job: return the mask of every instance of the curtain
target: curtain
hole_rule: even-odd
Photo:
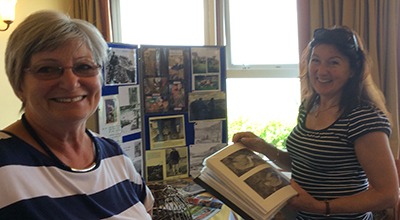
[[[365,45],[369,52],[373,62],[372,77],[377,86],[383,93],[386,99],[387,108],[391,114],[392,124],[392,134],[390,138],[390,143],[393,154],[395,158],[399,158],[399,105],[398,90],[399,92],[400,55],[399,20],[400,4],[398,0],[297,0],[298,5],[299,33],[299,48],[301,52],[311,39],[312,31],[317,28],[327,28],[336,25],[342,25],[350,27],[357,32],[364,41]]]
[[[106,41],[112,42],[112,35],[111,22],[110,7],[109,0],[74,0],[73,5],[74,14],[74,18],[77,18],[85,20],[91,23],[96,26],[98,30],[102,33]]]

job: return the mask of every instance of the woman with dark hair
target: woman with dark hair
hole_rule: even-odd
[[[357,34],[347,27],[335,27],[331,29],[318,29],[314,31],[313,39],[303,53],[300,65],[303,101],[299,109],[298,123],[286,140],[287,152],[281,151],[250,132],[241,132],[234,135],[233,142],[241,141],[244,145],[255,151],[264,154],[282,168],[292,172],[292,186],[298,191],[299,195],[290,201],[289,206],[298,211],[296,219],[373,219],[371,212],[394,207],[398,200],[398,182],[394,160],[389,144],[389,137],[391,133],[390,123],[383,95],[375,86],[370,75],[371,63],[367,53]]]

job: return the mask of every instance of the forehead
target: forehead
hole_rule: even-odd
[[[312,49],[311,55],[322,56],[336,56],[342,58],[346,58],[347,60],[347,57],[337,49],[334,45],[326,44],[320,44],[316,46]]]
[[[31,63],[33,63],[44,60],[61,61],[59,62],[83,58],[92,58],[92,54],[89,48],[86,44],[81,41],[74,41],[70,40],[72,41],[68,41],[61,45],[55,48],[44,50],[36,53],[32,55],[31,59]]]

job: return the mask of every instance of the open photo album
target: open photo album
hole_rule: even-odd
[[[258,155],[240,143],[235,143],[224,148],[205,159],[203,163],[204,167],[200,173],[194,180],[194,181],[227,205],[244,219],[270,219],[287,204],[288,200],[297,195],[297,193],[290,184],[289,179],[282,173]]]

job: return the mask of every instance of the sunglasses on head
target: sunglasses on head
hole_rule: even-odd
[[[356,51],[360,50],[359,49],[358,43],[356,37],[351,31],[343,29],[333,29],[331,30],[323,28],[320,28],[313,31],[313,39],[319,41],[323,41],[336,42],[336,43],[345,45],[347,44],[354,45],[355,52]]]

